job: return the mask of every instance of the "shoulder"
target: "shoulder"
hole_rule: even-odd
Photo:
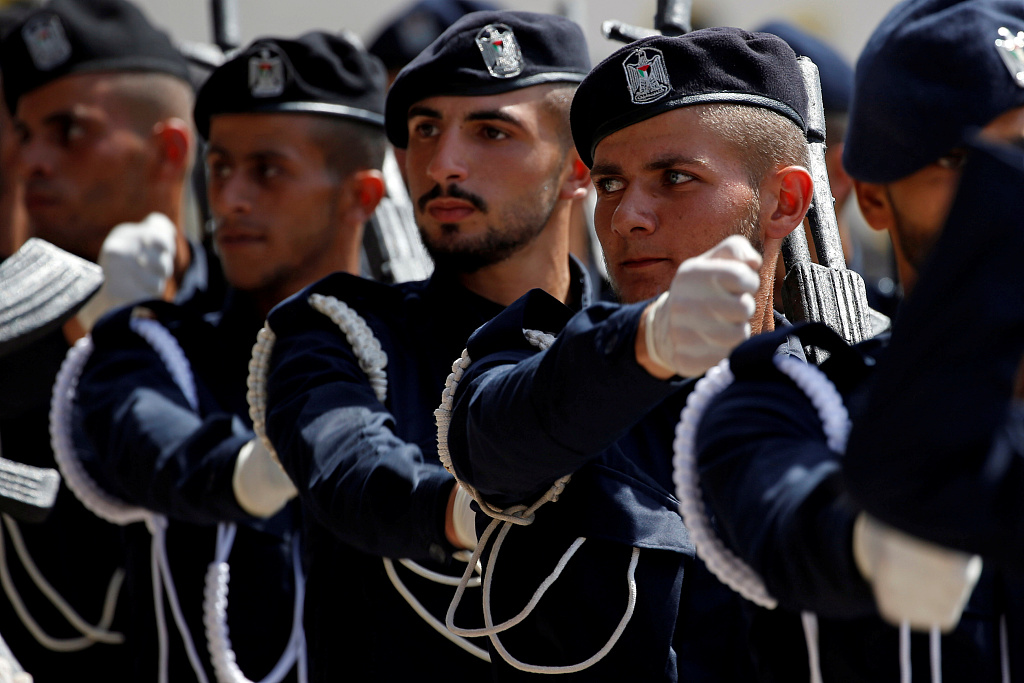
[[[327,319],[310,304],[310,298],[315,295],[331,297],[347,305],[364,317],[384,317],[403,308],[407,299],[418,294],[425,286],[425,282],[413,282],[397,284],[386,284],[345,273],[335,273],[314,283],[280,303],[268,314],[268,324],[277,333],[303,328],[311,324],[320,325]]]

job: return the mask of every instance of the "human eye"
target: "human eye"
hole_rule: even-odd
[[[420,138],[429,138],[437,136],[439,133],[439,128],[435,123],[427,121],[421,121],[412,126],[413,133]]]
[[[256,164],[255,173],[258,179],[262,181],[270,181],[282,175],[283,171],[280,165],[268,162],[261,162]]]
[[[668,170],[665,174],[665,182],[669,185],[681,185],[694,179],[694,176],[684,172],[676,170]]]
[[[608,194],[620,191],[625,188],[625,183],[621,178],[613,177],[601,177],[593,180],[594,186],[599,194]]]
[[[62,146],[68,146],[82,139],[85,135],[86,131],[85,126],[75,118],[69,117],[60,120],[58,130],[58,135],[59,141]]]
[[[509,134],[505,131],[492,126],[485,126],[482,130],[482,135],[489,140],[500,141],[508,138]]]

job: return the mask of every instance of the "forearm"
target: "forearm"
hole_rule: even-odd
[[[856,512],[838,485],[838,457],[828,449],[816,414],[800,391],[790,384],[745,382],[734,384],[711,403],[696,436],[701,485],[707,506],[725,543],[762,577],[769,591],[786,607],[847,618],[872,613],[874,604],[869,588],[858,573],[852,554],[852,530]]]
[[[655,379],[636,362],[636,330],[643,312],[643,305],[625,307],[595,306],[576,315],[545,352],[523,348],[521,326],[509,325],[510,340],[488,339],[483,351],[505,347],[514,351],[494,352],[472,364],[457,391],[449,436],[449,445],[457,472],[498,504],[520,502],[546,489],[555,479],[572,472],[610,446],[651,409],[679,388],[678,384]]]
[[[267,433],[295,486],[305,509],[342,541],[369,553],[391,557],[425,558],[450,548],[445,535],[445,513],[453,481],[434,456],[428,460],[418,444],[405,441],[395,433],[395,419],[379,401],[347,348],[343,348],[324,332],[278,338],[268,379]]]
[[[233,416],[222,412],[201,417],[193,411],[156,356],[145,349],[125,349],[99,358],[88,366],[79,383],[75,412],[77,424],[89,446],[81,450],[83,463],[98,484],[126,502],[193,523],[214,524],[220,521],[248,519],[248,515],[237,506],[232,489],[231,479],[238,451],[253,435]]]

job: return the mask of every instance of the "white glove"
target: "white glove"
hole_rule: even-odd
[[[112,309],[135,302],[159,298],[163,295],[168,280],[173,274],[176,232],[174,224],[163,214],[152,213],[139,223],[121,223],[107,235],[102,245],[98,261],[103,270],[104,281],[100,289],[76,315],[85,330],[89,331],[101,316]]]
[[[234,471],[232,483],[236,499],[240,506],[251,515],[264,518],[270,517],[282,509],[287,502],[297,495],[297,490],[280,465],[257,438],[247,442],[239,452]]]
[[[475,549],[478,540],[475,521],[476,514],[470,505],[473,501],[472,496],[465,491],[460,485],[456,484],[456,491],[452,514],[452,519],[455,535],[463,548],[470,550]]]
[[[754,295],[760,286],[759,269],[763,260],[745,237],[734,234],[703,254],[685,261],[679,266],[668,291],[662,294],[648,309],[646,316],[646,349],[651,360],[665,369],[683,377],[699,376],[729,355],[733,348],[751,335],[749,320],[756,310]]]
[[[980,557],[952,550],[911,536],[886,525],[866,513],[861,513],[855,521],[853,539],[854,557],[859,570],[872,587],[879,610],[883,618],[896,626],[905,621],[915,630],[928,630],[936,626],[946,633],[955,627],[981,573],[982,562]]]

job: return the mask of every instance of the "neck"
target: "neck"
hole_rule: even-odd
[[[570,287],[569,258],[569,225],[570,207],[568,201],[560,201],[544,229],[533,241],[505,260],[491,265],[472,273],[460,274],[459,279],[462,285],[471,291],[489,300],[504,306],[509,305],[532,289],[541,288],[564,303],[568,300]]]
[[[774,307],[774,300],[775,278],[781,244],[777,241],[766,241],[764,249],[762,266],[759,272],[760,278],[760,288],[755,296],[756,308],[755,313],[751,320],[751,335],[767,332],[775,330]],[[799,225],[797,229],[803,229]]]

